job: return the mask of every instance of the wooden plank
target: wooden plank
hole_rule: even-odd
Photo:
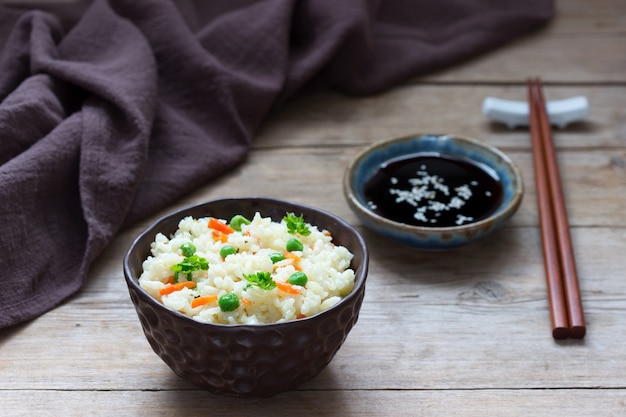
[[[465,85],[407,85],[376,96],[362,98],[348,97],[328,92],[304,97],[289,103],[269,119],[252,143],[255,148],[291,147],[350,146],[364,146],[383,139],[418,133],[454,133],[486,140],[496,146],[505,148],[530,149],[529,129],[522,127],[512,130],[501,124],[493,123],[482,114],[482,101],[489,96],[512,100],[526,101],[526,85],[483,86]],[[560,148],[623,147],[626,139],[626,87],[610,86],[567,86],[547,85],[544,92],[548,100],[555,100],[578,96],[586,96],[590,104],[591,115],[582,122],[570,125],[564,129],[555,131],[556,146]],[[527,74],[519,74],[518,82],[524,82]]]
[[[626,68],[626,46],[623,35],[599,37],[548,37],[540,32],[525,38],[520,39],[504,49],[495,50],[470,61],[414,80],[426,83],[517,83],[529,76],[539,76],[548,83],[574,84],[578,83],[609,84],[625,84],[626,78],[623,69]],[[584,56],[579,52],[585,51]]]
[[[458,417],[495,415],[502,417],[523,415],[530,412],[533,417],[605,416],[610,417],[622,416],[626,410],[622,390],[461,390],[439,391],[435,390],[403,391],[386,390],[374,391],[299,391],[282,394],[268,399],[244,399],[216,396],[200,391],[163,391],[159,392],[141,391],[49,391],[45,390],[0,392],[4,414],[13,417],[62,415],[66,417],[101,416],[182,416],[211,415],[227,417],[244,416],[267,417],[303,415],[310,416],[377,417],[386,415],[398,417],[409,416],[435,416]]]
[[[461,64],[417,79],[421,82],[454,83],[474,82],[479,83],[516,83],[529,76],[541,76],[546,82],[565,83],[590,83],[603,84],[618,83],[623,84],[626,80],[626,46],[624,30],[626,26],[626,3],[620,0],[609,0],[593,3],[593,7],[586,0],[565,0],[556,2],[556,18],[543,28],[517,40],[503,48],[498,49]]]
[[[576,37],[582,34],[591,35],[598,37],[606,35],[623,36],[626,25],[626,4],[621,0],[606,0],[594,2],[592,8],[587,0],[568,0],[562,1],[560,0],[555,2],[556,8],[556,17],[547,29],[548,34],[552,36],[561,36]]]

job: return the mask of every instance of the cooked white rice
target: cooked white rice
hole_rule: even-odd
[[[151,246],[152,255],[145,260],[139,283],[149,293],[168,307],[187,315],[200,322],[230,324],[262,324],[288,321],[313,315],[332,306],[353,289],[355,275],[350,265],[353,255],[347,248],[333,244],[331,234],[307,223],[311,233],[307,236],[289,234],[285,221],[275,222],[256,213],[249,224],[242,225],[240,231],[220,235],[208,227],[209,218],[198,218],[186,217],[180,221],[178,230],[169,238],[159,232]],[[181,246],[191,241],[196,248],[195,254],[206,259],[209,265],[208,270],[193,271],[191,281],[196,283],[195,288],[183,288],[161,296],[161,290],[167,286],[171,286],[173,277],[172,266],[180,263],[183,258]],[[232,311],[222,311],[216,301],[192,308],[192,303],[195,298],[213,295],[219,297],[227,293],[235,293],[240,301],[239,307]],[[279,286],[269,290],[261,288],[248,282],[245,277],[259,272],[270,272],[272,278]],[[271,253],[285,254],[288,240],[295,237],[303,243],[303,250],[290,252],[297,258],[288,257],[276,263],[269,258]],[[284,285],[292,274],[299,269],[309,278],[305,286]],[[237,249],[237,253],[229,255],[223,260],[219,250],[225,245],[230,245]],[[178,282],[187,282],[187,274],[180,273]]]

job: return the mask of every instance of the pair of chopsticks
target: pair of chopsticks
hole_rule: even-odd
[[[579,339],[585,336],[586,328],[567,216],[549,120],[540,80],[531,78],[527,82],[530,113],[530,123],[539,215],[546,277],[552,324],[552,334],[555,339],[575,338]]]

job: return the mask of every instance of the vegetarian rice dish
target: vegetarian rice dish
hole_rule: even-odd
[[[350,266],[353,255],[347,248],[332,243],[332,234],[304,221],[303,217],[288,212],[279,223],[257,212],[251,220],[237,214],[229,221],[212,217],[198,218],[186,217],[179,222],[178,229],[171,237],[159,232],[151,246],[151,255],[143,263],[143,272],[139,279],[140,286],[168,307],[187,315],[200,322],[228,324],[263,324],[289,321],[311,316],[336,304],[353,289],[355,276]]]

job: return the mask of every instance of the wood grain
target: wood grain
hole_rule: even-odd
[[[76,391],[67,393],[45,391],[21,392],[14,396],[14,402],[31,403],[32,414],[13,414],[17,416],[47,415],[52,409],[67,417],[83,417],[86,404],[95,403],[104,406],[91,412],[91,416],[135,416],[180,417],[180,408],[168,407],[167,404],[184,405],[185,415],[229,415],[263,417],[273,417],[279,415],[313,415],[321,417],[340,416],[350,417],[409,416],[433,416],[466,417],[470,415],[491,415],[495,409],[500,417],[524,415],[531,405],[533,417],[554,417],[556,407],[562,415],[597,415],[597,409],[601,408],[603,416],[618,416],[623,414],[623,392],[619,390],[582,391],[570,397],[567,390],[504,390],[477,390],[443,391],[432,390],[406,391],[382,390],[373,392],[367,391],[323,391],[324,401],[319,401],[320,393],[316,391],[301,391],[282,394],[270,401],[250,399],[246,400],[218,397],[195,391],[139,391],[123,392],[117,391],[87,392]]]

